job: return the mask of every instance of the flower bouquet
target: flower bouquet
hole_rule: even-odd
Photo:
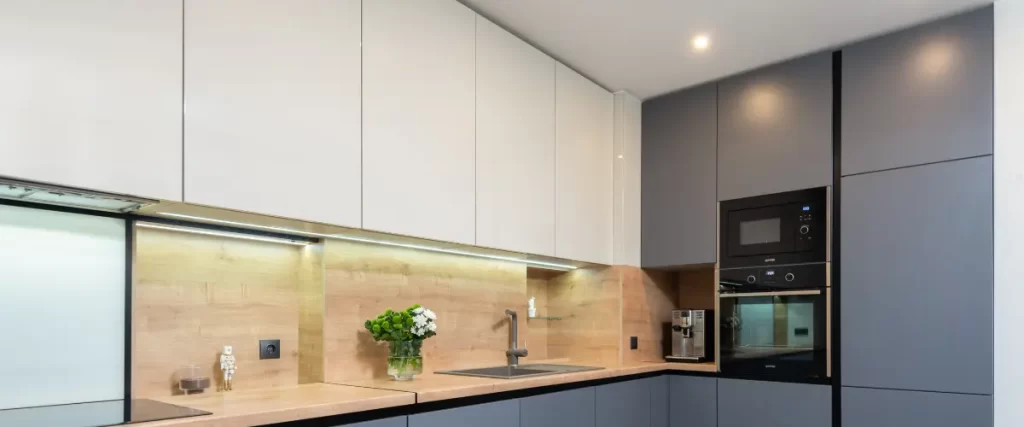
[[[421,351],[423,340],[436,335],[437,326],[435,322],[437,318],[435,313],[417,304],[398,312],[388,309],[376,318],[365,322],[364,326],[377,342],[385,341],[389,344],[388,367],[387,373],[395,379],[400,381],[411,380],[416,375],[422,373],[422,358]]]

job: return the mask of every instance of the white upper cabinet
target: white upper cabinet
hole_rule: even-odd
[[[569,259],[606,264],[612,263],[613,203],[613,136],[614,102],[613,95],[574,71],[559,63],[556,69],[556,256]]]
[[[181,200],[182,36],[182,0],[39,1],[35,0],[6,0],[0,3],[0,176],[159,199]]]
[[[361,226],[360,53],[360,0],[187,0],[185,7],[185,202],[353,227]]]
[[[482,17],[478,17],[476,49],[477,76],[476,137],[476,245],[550,256],[555,256],[555,60]]]
[[[374,0],[363,2],[363,225],[367,229],[474,245],[475,237],[475,13],[454,0]]]

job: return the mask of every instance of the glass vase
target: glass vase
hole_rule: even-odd
[[[412,380],[415,375],[422,373],[423,366],[421,352],[423,340],[412,340],[408,341],[393,341],[389,342],[389,353],[387,361],[388,365],[387,373],[393,377],[396,381],[405,381]]]

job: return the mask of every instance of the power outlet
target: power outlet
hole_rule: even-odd
[[[637,350],[638,348],[638,337],[634,336],[630,336],[630,349],[633,350]]]
[[[281,350],[280,341],[279,339],[271,339],[267,340],[259,340],[259,359],[280,359]]]

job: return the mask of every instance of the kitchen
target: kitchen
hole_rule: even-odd
[[[829,41],[729,68],[717,68],[731,46],[724,30],[689,28],[677,47],[695,74],[653,88],[641,72],[619,83],[547,32],[529,6],[489,1],[236,0],[125,2],[40,2],[0,1],[4,101],[0,101],[0,240],[3,323],[16,351],[0,359],[11,386],[0,400],[2,425],[293,425],[426,426],[440,425],[719,426],[1018,425],[1015,347],[1013,273],[1020,159],[1016,76],[1024,69],[1012,53],[1024,49],[1024,10],[1011,2],[950,2],[934,9],[892,8],[903,19]],[[629,37],[578,31],[578,37]],[[414,347],[399,348],[412,327]]]

